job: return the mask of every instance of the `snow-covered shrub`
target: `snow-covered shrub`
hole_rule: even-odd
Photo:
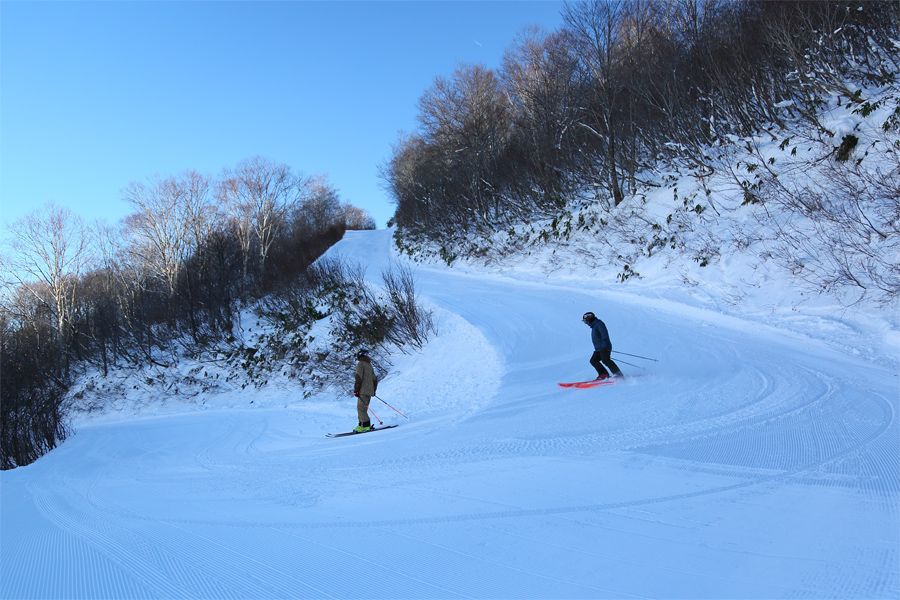
[[[434,329],[431,313],[423,309],[417,300],[412,272],[406,266],[393,265],[383,273],[384,288],[377,288],[366,281],[364,265],[347,263],[335,258],[321,259],[292,285],[286,286],[263,301],[258,312],[268,323],[272,331],[262,339],[267,353],[278,356],[294,365],[295,373],[311,391],[324,386],[347,386],[352,377],[355,351],[362,347],[368,348],[379,366],[386,370],[390,368],[390,355],[409,346],[421,348]]]

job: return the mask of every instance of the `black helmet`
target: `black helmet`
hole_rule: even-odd
[[[588,322],[596,318],[593,312],[587,312],[583,315],[582,320],[584,322]]]
[[[364,356],[368,357],[368,350],[364,348],[358,351],[356,356],[357,358],[358,359]]]

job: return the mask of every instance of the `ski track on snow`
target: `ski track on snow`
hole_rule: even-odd
[[[896,373],[784,335],[753,342],[745,332],[609,300],[600,292],[562,289],[424,267],[416,272],[422,297],[435,306],[446,330],[429,347],[439,361],[429,364],[427,353],[400,364],[401,374],[378,388],[415,417],[388,433],[331,440],[296,433],[297,423],[320,417],[274,409],[215,411],[90,426],[33,465],[3,474],[1,598],[722,598],[879,598],[900,596],[897,499],[900,493],[900,435]],[[616,348],[660,348],[660,363],[621,385],[591,390],[560,389],[555,383],[589,373],[589,332],[577,319],[592,309],[608,323]],[[349,233],[333,252],[369,258],[369,278],[376,278],[391,256],[389,232]],[[450,338],[469,345],[461,357],[440,342]]]

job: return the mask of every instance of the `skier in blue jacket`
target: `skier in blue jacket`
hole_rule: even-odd
[[[591,328],[591,338],[595,350],[590,359],[590,363],[596,370],[599,376],[595,379],[604,379],[610,377],[609,372],[605,369],[603,365],[607,366],[614,377],[622,377],[623,375],[619,368],[611,358],[612,344],[605,324],[591,312],[588,312],[583,315],[582,321]]]

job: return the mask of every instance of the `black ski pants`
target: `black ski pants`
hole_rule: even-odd
[[[593,353],[590,360],[590,364],[594,367],[598,374],[598,376],[609,376],[610,373],[604,368],[605,364],[613,375],[621,375],[621,371],[611,357],[611,349],[602,349]]]

